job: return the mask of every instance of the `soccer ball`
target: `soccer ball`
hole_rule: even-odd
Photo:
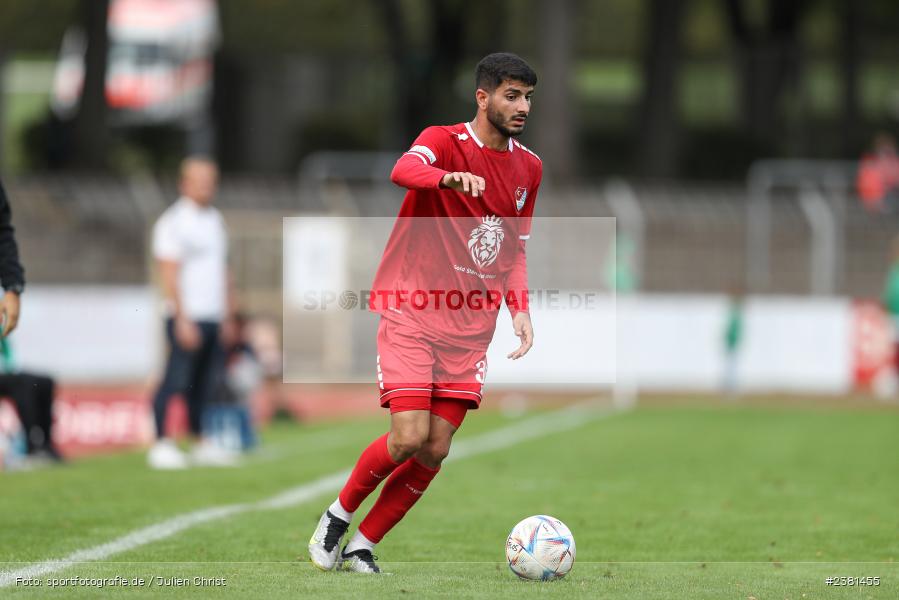
[[[524,519],[513,528],[506,542],[506,555],[510,568],[515,574],[524,579],[545,581],[560,578],[569,572],[574,563],[576,550],[574,538],[566,525],[558,519],[544,515],[536,515]]]

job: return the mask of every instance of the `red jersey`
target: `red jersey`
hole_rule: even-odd
[[[538,156],[511,138],[507,149],[498,152],[482,144],[468,123],[449,126],[435,126],[425,129],[397,162],[391,176],[393,182],[408,189],[376,275],[369,308],[392,320],[414,325],[429,339],[470,349],[486,348],[492,338],[500,305],[504,300],[513,314],[527,310],[527,275],[525,242],[529,237],[536,199],[542,176],[542,165]],[[442,179],[449,172],[469,172],[485,179],[485,189],[480,197],[472,197],[440,186]]]

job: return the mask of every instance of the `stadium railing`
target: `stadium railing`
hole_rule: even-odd
[[[175,179],[91,177],[68,175],[37,175],[4,181],[11,199],[22,252],[31,282],[98,284],[145,283],[148,279],[148,240],[153,221],[177,195]],[[638,241],[640,290],[648,292],[723,293],[745,282],[751,260],[748,241],[749,191],[741,184],[670,182],[630,182],[633,209],[640,213]],[[272,298],[280,288],[281,218],[302,214],[334,214],[348,216],[395,217],[403,192],[388,183],[364,178],[344,178],[330,170],[325,177],[225,176],[216,202],[229,222],[238,282],[245,294]],[[799,185],[772,186],[767,238],[771,265],[766,282],[751,292],[807,295],[814,292],[856,296],[878,296],[888,264],[888,246],[894,234],[894,216],[867,214],[849,189],[831,190],[827,201],[839,206],[834,224],[839,253],[834,259],[830,284],[813,289],[812,270],[817,256],[808,215],[803,211]],[[624,216],[603,186],[542,189],[537,217],[570,216]],[[592,257],[567,265],[573,271],[596,268]],[[620,223],[619,231],[635,232],[633,224]]]

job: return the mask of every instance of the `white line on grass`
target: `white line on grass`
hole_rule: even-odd
[[[213,507],[186,513],[134,531],[109,542],[74,552],[63,558],[47,560],[10,571],[0,571],[0,588],[14,585],[19,580],[37,577],[62,570],[78,563],[101,560],[172,536],[194,526],[255,510],[282,509],[301,504],[325,494],[338,491],[349,475],[350,470],[346,469],[290,489],[262,501]],[[466,458],[509,447],[530,439],[576,428],[591,421],[617,413],[623,409],[585,410],[592,403],[584,403],[567,408],[533,417],[499,429],[454,442],[449,456],[445,462]]]

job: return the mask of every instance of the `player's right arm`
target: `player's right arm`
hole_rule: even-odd
[[[483,178],[468,172],[449,171],[444,168],[448,163],[448,158],[452,150],[451,133],[439,127],[429,127],[423,131],[415,141],[410,149],[399,158],[391,174],[391,182],[411,190],[431,190],[445,188],[476,197],[482,194],[486,184]]]
[[[482,194],[485,188],[485,180],[481,177],[468,172],[452,172],[445,174],[441,181],[441,186],[473,197],[477,197]]]
[[[153,234],[153,250],[159,273],[162,294],[171,311],[174,325],[174,334],[176,342],[185,350],[193,350],[199,347],[201,340],[201,336],[198,326],[184,313],[179,286],[179,276],[181,265],[182,250],[181,245],[172,223],[164,215],[156,225]]]

